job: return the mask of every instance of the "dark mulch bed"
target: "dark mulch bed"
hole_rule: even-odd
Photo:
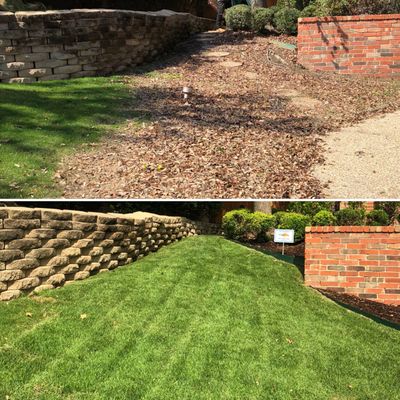
[[[370,314],[379,318],[390,322],[396,324],[400,325],[400,306],[389,305],[376,302],[364,299],[354,296],[347,294],[339,293],[335,291],[322,289],[316,289],[321,293],[333,300],[347,305],[355,309],[365,313]]]
[[[324,189],[312,173],[313,166],[324,161],[321,135],[345,125],[350,125],[377,114],[392,111],[400,107],[399,82],[312,73],[301,68],[295,62],[295,52],[281,49],[270,42],[271,38],[240,33],[224,32],[211,39],[207,49],[201,47],[203,42],[190,42],[178,48],[174,54],[121,78],[132,90],[132,102],[126,106],[133,118],[121,130],[94,147],[93,151],[77,153],[66,159],[56,175],[58,181],[64,188],[64,196],[70,198],[239,198],[319,198]],[[185,85],[193,88],[188,105],[182,100],[182,89]],[[228,56],[220,58],[205,56],[204,51],[229,52]],[[240,63],[240,67],[228,68],[220,64],[227,61]],[[150,121],[138,127],[136,117],[147,117]],[[295,38],[280,37],[275,40],[295,42]]]
[[[285,255],[292,256],[304,257],[305,245],[303,241],[302,243],[296,244],[285,244]],[[282,244],[278,244],[273,242],[269,242],[265,243],[253,243],[251,246],[256,249],[260,250],[269,251],[267,252],[281,253],[282,251]]]

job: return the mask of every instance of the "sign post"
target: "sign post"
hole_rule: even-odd
[[[274,242],[277,243],[282,243],[282,255],[286,254],[285,253],[285,243],[292,244],[294,243],[294,237],[295,231],[291,229],[275,229],[274,234]]]

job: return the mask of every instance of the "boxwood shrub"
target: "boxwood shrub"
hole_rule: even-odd
[[[317,214],[316,213],[312,219],[312,224],[315,226],[332,226],[336,225],[337,220],[335,216],[331,211],[325,210],[321,210]]]
[[[285,212],[280,214],[279,219],[279,223],[276,224],[276,228],[281,229],[293,229],[295,232],[295,242],[300,241],[304,239],[305,233],[305,228],[311,225],[311,217],[296,213]]]
[[[336,212],[335,214],[337,221],[337,225],[340,226],[361,226],[365,224],[365,210],[362,208],[346,208]]]
[[[231,211],[225,214],[223,218],[222,227],[225,234],[228,238],[241,241],[266,241],[270,239],[270,232],[275,224],[275,218],[271,215],[260,212],[251,212],[245,209]]]
[[[253,30],[259,33],[267,33],[266,25],[267,26],[273,26],[275,13],[279,10],[279,8],[275,6],[267,8],[257,8],[253,13]]]
[[[247,5],[241,5],[237,5],[227,9],[225,12],[225,18],[227,27],[235,31],[244,30],[252,30],[252,14],[251,7]]]
[[[383,210],[379,209],[370,212],[366,214],[367,223],[368,225],[373,226],[385,226],[389,225],[390,221],[388,214]]]

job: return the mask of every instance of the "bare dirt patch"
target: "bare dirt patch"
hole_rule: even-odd
[[[64,197],[75,198],[267,198],[315,198],[321,195],[323,188],[311,171],[314,166],[324,161],[321,135],[345,125],[351,125],[372,115],[398,109],[400,102],[398,83],[391,81],[377,81],[311,73],[295,66],[295,53],[270,43],[268,38],[239,33],[225,33],[202,35],[178,47],[173,55],[122,78],[136,93],[128,107],[133,116],[146,115],[150,121],[139,129],[135,123],[129,123],[118,133],[107,138],[92,151],[78,153],[64,160],[57,175],[58,182],[64,186]],[[207,52],[230,53],[223,57],[198,57]],[[219,64],[225,61],[241,63],[241,67],[225,68]],[[182,89],[185,85],[192,90],[187,102],[183,98]],[[295,42],[294,38],[277,38],[287,44]],[[287,90],[295,91],[296,97],[284,95]]]

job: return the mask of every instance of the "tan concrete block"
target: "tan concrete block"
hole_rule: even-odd
[[[29,238],[47,239],[51,239],[55,237],[57,233],[56,230],[52,229],[33,229],[35,230],[31,230],[27,236]]]
[[[60,248],[64,249],[71,246],[70,241],[67,239],[50,239],[50,240],[46,242],[43,246],[45,248],[54,248],[58,249]]]
[[[19,250],[0,250],[0,262],[9,262],[19,258],[23,258],[23,252]]]
[[[23,238],[24,234],[23,230],[17,229],[1,229],[0,232],[0,240],[3,241],[7,241],[17,239]]]
[[[40,247],[41,243],[42,242],[38,239],[29,238],[26,238],[22,239],[17,239],[12,241],[7,244],[6,248],[9,249],[14,249],[27,250]]]
[[[43,266],[34,269],[29,276],[32,277],[37,277],[42,278],[47,277],[51,275],[55,274],[55,270],[53,267],[49,266]]]
[[[69,257],[65,256],[56,256],[54,257],[48,261],[47,265],[49,266],[56,267],[61,267],[65,266],[69,264]]]
[[[65,65],[67,66],[62,66],[54,68],[54,73],[57,74],[69,74],[74,73],[80,71],[82,71],[82,66],[80,65]]]
[[[88,271],[80,271],[76,273],[74,277],[74,280],[82,280],[88,278],[90,276],[90,272]]]
[[[26,255],[27,258],[35,258],[40,260],[41,259],[49,258],[55,256],[56,252],[55,249],[51,248],[41,248],[37,249],[34,249],[32,250],[28,253]]]
[[[12,263],[7,264],[6,269],[9,270],[24,270],[31,269],[35,268],[39,266],[39,261],[34,258],[25,258],[23,259],[17,260],[10,262]]]
[[[27,278],[21,279],[16,281],[8,287],[8,290],[28,290],[40,285],[40,279],[37,277],[29,277]]]
[[[83,232],[78,230],[65,230],[67,231],[62,231],[58,233],[57,238],[72,240],[78,240],[82,238],[83,236]]]
[[[18,73],[20,77],[39,77],[43,76],[50,75],[52,74],[52,70],[48,68],[32,68],[34,69],[20,70],[19,73]]]
[[[79,257],[81,254],[81,249],[79,248],[69,247],[71,248],[66,248],[61,251],[61,255],[63,256],[70,257]]]
[[[2,292],[0,295],[0,301],[9,301],[17,298],[21,296],[22,294],[23,293],[19,290],[9,290]]]
[[[4,222],[4,227],[7,229],[23,229],[25,230],[39,228],[40,226],[40,220],[38,219],[5,219]]]
[[[61,273],[50,276],[49,278],[46,282],[46,284],[50,284],[55,286],[59,286],[65,282],[65,275]]]

